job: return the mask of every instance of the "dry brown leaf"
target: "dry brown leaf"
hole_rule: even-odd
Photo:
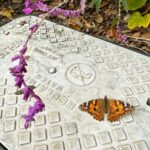
[[[8,19],[12,19],[12,14],[14,11],[10,8],[4,8],[0,11],[0,15],[4,17],[7,17]]]
[[[103,22],[103,17],[99,14],[98,14],[94,17],[94,21],[100,24],[101,23]]]
[[[53,7],[57,6],[62,2],[59,0],[54,1],[50,2],[50,6]]]
[[[12,0],[12,3],[21,4],[23,1],[24,0]]]
[[[82,23],[83,23],[85,28],[88,29],[94,28],[95,26],[94,22],[89,21],[85,19],[82,17]]]
[[[120,41],[120,38],[118,36],[117,30],[113,28],[112,28],[108,30],[107,33],[107,37],[115,39],[116,41]]]
[[[150,33],[148,32],[146,33],[141,34],[140,38],[141,37],[146,39],[150,39]]]
[[[140,32],[136,32],[134,33],[133,33],[132,37],[140,37],[141,32],[140,34]]]
[[[117,15],[117,11],[118,10],[109,8],[104,11],[104,12],[107,16],[116,15]]]
[[[81,18],[79,17],[75,17],[77,18],[70,18],[68,21],[68,23],[69,27],[70,27],[76,30],[81,31],[81,29],[83,26],[82,21],[81,23]]]

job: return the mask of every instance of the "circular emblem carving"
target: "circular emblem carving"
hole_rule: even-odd
[[[86,64],[78,63],[71,65],[67,70],[67,77],[69,81],[76,85],[83,86],[89,85],[90,84],[95,80],[96,74],[93,68],[90,66]]]

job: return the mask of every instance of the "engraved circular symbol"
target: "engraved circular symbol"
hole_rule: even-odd
[[[95,80],[96,74],[94,70],[91,66],[87,65],[88,64],[76,63],[78,64],[74,64],[69,67],[67,71],[67,77],[69,81],[76,85],[85,86],[90,84]]]

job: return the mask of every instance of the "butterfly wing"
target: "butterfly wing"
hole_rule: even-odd
[[[123,116],[123,115],[128,113],[134,111],[135,108],[128,103],[126,103],[122,101],[118,100],[117,100],[112,99],[108,100],[108,116],[107,116],[109,121],[111,121],[111,122],[119,120],[119,118]]]
[[[93,118],[100,121],[104,119],[105,108],[104,107],[104,100],[102,99],[94,99],[96,100],[92,100],[84,103],[79,106],[80,110],[83,111],[88,112],[91,116],[92,114]]]

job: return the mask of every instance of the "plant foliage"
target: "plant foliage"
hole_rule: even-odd
[[[147,0],[121,0],[126,10],[136,10],[141,7],[145,4]]]
[[[147,15],[143,16],[138,12],[135,12],[135,14],[134,12],[128,20],[128,27],[129,29],[133,29],[137,27],[141,27],[146,28],[149,26],[150,22],[150,14],[145,14]]]
[[[98,12],[100,7],[100,5],[102,1],[103,0],[91,0],[90,4],[88,5],[91,7],[96,7],[96,11]]]

